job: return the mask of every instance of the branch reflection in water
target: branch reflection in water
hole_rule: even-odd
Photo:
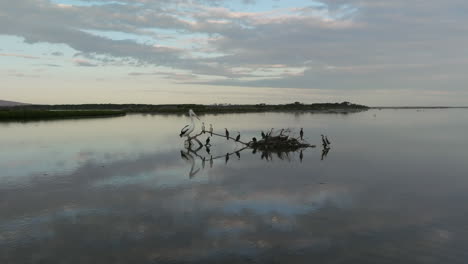
[[[206,162],[209,162],[209,168],[213,168],[215,160],[223,159],[225,164],[229,163],[230,156],[235,155],[240,162],[241,158],[241,152],[252,149],[252,154],[260,153],[260,159],[268,162],[281,161],[293,162],[298,161],[302,163],[304,156],[304,149],[292,151],[284,151],[264,150],[260,151],[256,148],[250,148],[249,146],[245,146],[239,149],[236,149],[223,155],[211,156],[211,148],[208,146],[198,146],[195,150],[189,147],[180,151],[182,159],[186,161],[190,165],[189,178],[192,178],[203,169],[205,169]],[[330,150],[330,146],[322,149],[321,158],[322,162],[326,158]],[[203,154],[204,149],[207,155]],[[299,153],[298,159],[296,153]]]

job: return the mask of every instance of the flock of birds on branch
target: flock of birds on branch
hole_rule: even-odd
[[[186,137],[186,151],[181,151],[181,155],[183,159],[192,163],[192,167],[190,173],[191,177],[199,171],[195,169],[195,163],[194,156],[198,157],[202,162],[202,166],[204,169],[205,162],[209,162],[211,168],[213,164],[213,160],[223,158],[226,164],[231,155],[236,155],[240,160],[240,152],[246,149],[252,149],[254,154],[259,150],[262,152],[261,159],[272,160],[272,153],[275,153],[279,159],[289,158],[288,152],[300,152],[299,157],[301,163],[303,158],[303,149],[310,147],[316,147],[305,142],[304,137],[304,130],[301,128],[298,136],[294,136],[290,129],[271,130],[267,132],[261,131],[261,140],[254,137],[248,142],[241,141],[241,135],[238,131],[236,137],[231,137],[230,131],[226,128],[223,135],[213,131],[213,125],[209,124],[208,130],[202,121],[201,130],[198,134],[190,135],[195,131],[196,125],[194,119],[195,118],[201,121],[191,108],[189,111],[190,123],[182,128],[179,137]],[[210,152],[211,140],[212,136],[224,137],[228,140],[232,139],[237,143],[244,145],[244,147],[233,152],[218,156],[213,157]],[[331,144],[327,136],[321,135],[323,148],[322,153],[322,160],[326,157]],[[204,147],[206,151],[210,156],[209,159],[198,154],[198,151]],[[197,138],[204,134],[209,134],[203,145]],[[192,139],[199,144],[199,148],[192,149]]]
[[[247,146],[253,147],[264,146],[268,147],[268,142],[277,146],[282,143],[286,143],[291,144],[293,143],[299,147],[311,146],[307,144],[302,144],[294,138],[292,138],[288,135],[291,133],[291,129],[283,129],[276,131],[272,128],[269,132],[265,133],[263,130],[261,133],[262,140],[258,140],[254,136],[251,141],[247,142],[242,142],[240,133],[239,131],[235,138],[231,137],[229,131],[226,127],[224,135],[227,140],[232,139],[237,142],[239,142]],[[192,122],[182,128],[179,137],[186,137],[188,143],[190,147],[191,143],[191,139],[195,139],[199,142],[196,138],[199,135],[191,136],[191,133],[195,130],[196,124],[195,126],[194,118],[200,119],[191,108],[189,111],[189,116]],[[224,136],[219,134],[214,133],[212,124],[209,124],[209,128],[210,129],[206,130],[204,121],[202,123],[201,130],[201,134],[209,133],[211,138],[214,134],[218,136]],[[322,146],[328,149],[331,143],[327,136],[321,135],[322,139]],[[298,139],[302,141],[304,140],[304,132],[302,127],[300,130]],[[205,146],[210,146],[210,136],[205,141]],[[264,142],[261,144],[259,143]]]

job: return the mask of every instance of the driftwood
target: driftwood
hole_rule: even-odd
[[[214,160],[222,159],[226,165],[231,157],[240,160],[242,152],[250,149],[253,154],[259,152],[262,160],[271,161],[277,158],[281,160],[291,161],[290,153],[299,153],[299,159],[301,163],[304,157],[303,152],[306,148],[313,148],[317,147],[308,143],[303,139],[303,134],[302,129],[299,137],[290,136],[288,133],[283,134],[284,128],[279,135],[272,136],[273,132],[265,133],[261,133],[259,141],[255,138],[247,142],[240,138],[238,140],[236,134],[234,137],[219,133],[206,131],[202,131],[194,135],[187,138],[186,143],[185,150],[181,152],[181,157],[192,165],[189,174],[190,178],[194,177],[198,172],[206,166],[213,167]],[[223,155],[211,156],[211,145],[209,140],[205,140],[205,145],[199,138],[202,136],[209,138],[215,137],[224,138],[240,144],[240,147]],[[330,149],[328,143],[324,143],[321,158],[322,161],[327,155]],[[196,166],[196,159],[201,160],[201,168]],[[200,153],[203,149],[207,153],[203,154]]]
[[[193,140],[197,142],[200,148],[207,145],[202,143],[198,138],[203,135],[208,135],[211,137],[215,136],[219,137],[226,138],[226,140],[232,140],[239,143],[244,145],[243,151],[246,148],[257,149],[261,151],[280,152],[292,152],[307,148],[313,148],[317,146],[309,144],[303,140],[298,140],[300,139],[288,136],[277,136],[265,135],[264,139],[257,140],[253,138],[251,141],[246,142],[241,140],[237,140],[234,137],[228,136],[213,132],[202,131],[195,135],[188,138],[189,145],[191,148],[191,141]]]
[[[305,148],[314,147],[316,146],[303,142],[302,142],[295,138],[286,136],[276,136],[274,137],[270,136],[266,136],[265,138],[258,141],[252,141],[248,143],[249,147],[263,151],[280,152],[286,152],[297,151]]]

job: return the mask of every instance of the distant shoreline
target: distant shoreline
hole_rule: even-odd
[[[193,109],[197,114],[208,114],[263,113],[271,112],[282,113],[314,113],[337,114],[344,114],[361,112],[369,110],[382,110],[386,109],[401,110],[449,109],[468,109],[468,107],[458,106],[456,107],[446,106],[376,106],[370,107],[347,102],[337,103],[325,103],[305,104],[297,102],[291,104],[269,105],[265,104],[247,105],[216,104],[212,105],[188,104],[157,105],[137,104],[92,104],[70,105],[28,105],[6,106],[0,107],[0,122],[32,121],[43,120],[70,119],[95,118],[123,116],[129,114],[148,114],[183,115],[187,113],[189,109]]]
[[[45,118],[49,119],[82,117],[112,116],[136,113],[161,114],[186,114],[190,108],[199,114],[247,113],[270,112],[305,112],[328,113],[349,113],[369,110],[369,107],[363,105],[353,104],[348,102],[336,103],[325,103],[305,104],[296,102],[291,104],[273,105],[262,104],[250,105],[236,105],[226,104],[204,105],[199,104],[159,105],[135,104],[94,104],[72,105],[25,105],[9,107],[0,107],[0,121],[23,120],[40,119]]]
[[[468,106],[372,106],[374,107],[370,107],[370,109],[468,109]]]

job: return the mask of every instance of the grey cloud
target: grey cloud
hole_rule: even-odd
[[[45,42],[67,44],[88,58],[99,60],[103,63],[127,63],[133,65],[162,65],[189,72],[196,75],[207,75],[227,78],[206,83],[252,86],[318,88],[326,89],[350,86],[357,87],[385,87],[389,89],[404,86],[418,87],[431,86],[461,87],[467,80],[460,77],[459,71],[468,66],[466,62],[455,65],[439,63],[443,61],[468,56],[468,51],[464,48],[468,43],[468,18],[462,10],[468,8],[466,1],[457,0],[443,1],[415,1],[325,0],[326,6],[296,8],[294,15],[284,13],[272,14],[258,14],[234,12],[222,7],[224,1],[137,1],[119,1],[127,4],[117,4],[107,1],[107,5],[60,7],[42,0],[41,5],[29,0],[0,3],[3,14],[0,18],[0,34],[23,36],[28,43]],[[183,49],[139,44],[130,40],[113,40],[92,35],[81,30],[99,30],[123,32],[154,37],[156,42],[159,36],[148,28],[175,30],[180,36],[200,33],[209,37],[201,47]],[[247,77],[259,77],[254,72],[258,64],[268,65],[283,64],[287,67],[303,67],[307,69],[302,76],[290,76],[283,71],[268,80],[247,81]],[[376,67],[367,75],[359,71],[330,71],[330,69],[372,68],[375,65],[400,65],[394,68]],[[204,50],[225,55],[212,58],[192,58],[191,52]],[[437,85],[424,79],[435,74],[443,76],[457,75],[453,80],[447,79]],[[432,65],[429,71],[408,69],[407,65]],[[236,67],[247,69],[248,74],[240,74],[232,69]],[[323,11],[333,19],[325,19],[317,14]]]
[[[74,61],[74,62],[76,66],[89,67],[95,67],[98,65],[85,60],[81,60],[77,59],[75,60]]]

